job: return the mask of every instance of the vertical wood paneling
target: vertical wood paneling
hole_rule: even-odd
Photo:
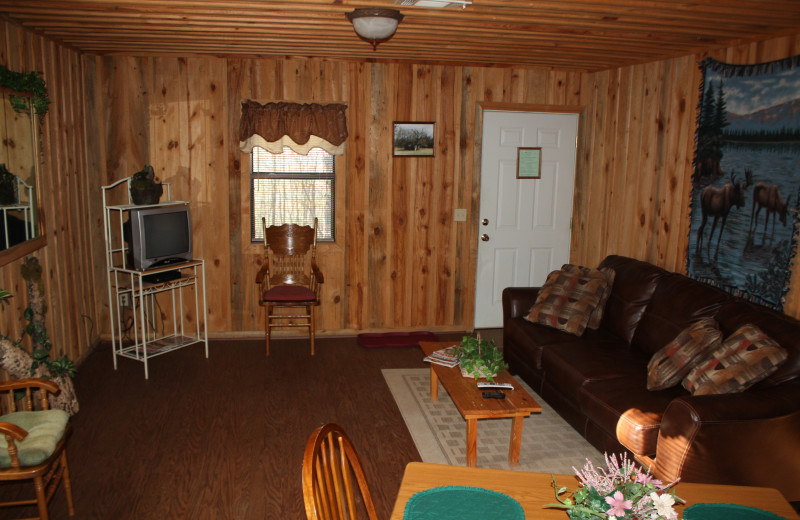
[[[646,260],[674,271],[685,272],[685,257],[688,237],[693,148],[700,74],[696,63],[708,56],[730,63],[747,64],[776,60],[800,54],[800,36],[796,35],[701,54],[619,69],[618,109],[608,100],[615,94],[607,76],[611,71],[588,74],[583,79],[591,88],[582,120],[583,143],[580,148],[571,257],[572,262],[594,265],[608,254],[622,254]],[[800,268],[794,263],[791,288],[783,312],[800,318]],[[604,197],[602,191],[612,191],[612,196]],[[616,130],[608,132],[610,124],[616,125]]]
[[[436,288],[433,299],[434,303],[434,314],[432,318],[433,323],[454,324],[453,309],[453,299],[454,287],[452,274],[455,268],[457,254],[453,246],[453,233],[459,225],[453,221],[454,199],[453,191],[455,171],[456,144],[455,133],[456,109],[458,105],[455,72],[454,68],[448,67],[440,71],[438,94],[438,99],[453,99],[453,103],[437,103],[435,120],[440,122],[437,131],[437,163],[433,181],[438,185],[435,223],[436,235],[434,239],[436,256],[435,274]]]
[[[410,323],[413,306],[412,276],[406,276],[409,263],[409,253],[412,249],[412,239],[415,228],[409,211],[413,211],[414,191],[414,182],[409,182],[410,174],[407,168],[407,158],[391,158],[392,178],[392,226],[391,235],[394,246],[391,257],[391,271],[390,278],[387,282],[395,308],[391,320],[394,326]],[[408,121],[413,117],[411,112],[413,101],[406,88],[394,88],[394,112],[390,121]],[[395,85],[411,85],[414,72],[411,64],[400,64],[390,66],[394,73]]]
[[[369,237],[368,248],[368,277],[369,297],[372,302],[372,312],[367,316],[369,327],[375,327],[382,316],[390,323],[394,323],[391,294],[386,288],[385,282],[390,279],[390,261],[396,249],[391,241],[391,213],[393,206],[391,186],[392,182],[391,161],[391,145],[370,147],[369,168],[369,192],[368,196],[369,220],[367,231]],[[389,67],[370,66],[370,75],[369,140],[373,143],[392,143],[392,129],[391,120],[392,108],[389,85],[391,80]]]
[[[227,62],[221,59],[189,59],[187,63],[189,131],[189,172],[190,180],[189,193],[180,197],[191,202],[193,218],[193,236],[198,239],[193,244],[194,253],[205,260],[206,292],[207,301],[216,303],[208,308],[208,330],[228,330],[231,310],[230,284],[221,282],[230,280],[230,234],[228,198],[226,192],[228,185],[227,174],[229,137],[227,133],[226,120],[228,86],[227,81]]]
[[[242,167],[247,168],[246,164],[242,166],[242,154],[237,154],[235,150],[228,154],[227,168],[228,178],[227,192],[230,209],[228,219],[230,226],[230,250],[245,251],[245,246],[248,242],[248,237],[246,232],[249,222],[245,204],[245,195],[248,191],[247,184],[242,176]],[[249,323],[255,323],[257,307],[254,302],[255,294],[253,281],[244,277],[250,272],[247,268],[250,264],[255,271],[260,267],[250,263],[250,255],[243,254],[239,255],[229,255],[230,269],[230,300],[240,304],[231,306],[229,324],[230,330],[242,330],[246,315]],[[234,101],[239,99],[239,94],[247,81],[247,77],[243,60],[229,60],[228,69],[229,102],[226,112],[226,123],[232,144],[238,143],[238,118],[236,114],[236,105]]]
[[[586,105],[581,121],[571,261],[593,265],[612,252],[638,257],[681,272],[684,268],[698,75],[695,56],[591,74],[530,69],[345,62],[317,59],[269,59],[82,57],[13,26],[2,24],[0,57],[13,68],[44,70],[55,105],[44,126],[46,174],[50,209],[46,210],[48,246],[40,252],[47,274],[48,296],[60,311],[51,312],[54,342],[75,358],[84,353],[90,332],[108,334],[105,269],[102,253],[99,186],[127,176],[149,162],[174,186],[176,197],[192,201],[197,254],[207,259],[210,333],[238,333],[264,330],[253,281],[260,259],[262,245],[249,243],[248,163],[238,150],[238,119],[242,100],[347,103],[349,136],[346,154],[338,161],[337,242],[320,245],[320,261],[326,275],[318,328],[328,333],[351,333],[366,329],[470,329],[473,315],[480,166],[480,103]],[[434,158],[393,158],[391,151],[392,120],[436,121],[437,150]],[[800,37],[795,36],[708,53],[719,59],[768,60],[800,53]],[[0,286],[21,292],[17,263],[0,268]],[[467,208],[470,222],[453,223],[453,209]],[[4,308],[2,330],[20,330]],[[798,315],[796,290],[789,295],[787,313]]]
[[[354,114],[366,114],[369,106],[367,97],[362,93],[371,91],[369,65],[362,63],[351,65],[352,78],[349,95],[348,122],[349,131],[346,174],[347,178],[346,215],[345,214],[346,228],[345,246],[347,251],[345,263],[347,294],[345,298],[346,319],[343,328],[356,329],[365,322],[367,314],[367,293],[365,283],[368,278],[368,259],[367,243],[365,239],[369,194],[366,168],[368,144],[366,138],[368,131],[364,118]]]
[[[40,128],[41,158],[39,177],[42,211],[41,219],[44,224],[47,245],[29,255],[37,258],[41,266],[47,307],[46,324],[52,343],[51,358],[66,356],[78,362],[87,353],[96,339],[102,325],[100,311],[105,295],[97,285],[103,258],[91,240],[95,194],[88,188],[96,184],[86,156],[84,94],[80,55],[4,21],[0,21],[0,62],[18,72],[41,71],[52,102]],[[27,304],[27,297],[20,271],[23,259],[0,267],[0,288],[10,290],[15,296],[0,311],[0,332],[14,338],[20,337],[24,321],[22,313]]]

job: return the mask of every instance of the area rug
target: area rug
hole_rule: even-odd
[[[604,456],[570,426],[525,383],[519,382],[543,408],[542,414],[534,414],[524,420],[522,445],[519,465],[514,467],[508,465],[508,451],[512,419],[478,420],[477,467],[551,473],[573,474],[573,467],[581,469],[588,457],[596,464],[602,463]],[[430,402],[430,372],[428,368],[418,369],[386,369],[382,371],[421,457],[424,462],[454,465],[466,465],[466,427],[464,421],[444,388],[440,386],[438,402]]]

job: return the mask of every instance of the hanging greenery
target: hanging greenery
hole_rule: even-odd
[[[47,113],[50,102],[45,82],[41,77],[41,73],[37,71],[33,71],[26,73],[20,73],[9,70],[6,66],[0,65],[0,86],[19,92],[30,92],[32,96],[30,101],[35,111],[39,116],[43,116]],[[21,112],[27,110],[29,101],[27,97],[11,95],[9,97],[9,102],[16,112]]]

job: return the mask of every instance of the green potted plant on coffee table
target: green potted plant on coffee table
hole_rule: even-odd
[[[463,377],[484,378],[490,381],[494,381],[495,376],[507,368],[502,353],[498,348],[493,340],[481,340],[479,333],[476,337],[466,336],[463,337],[460,345],[455,349],[455,354],[460,366]]]

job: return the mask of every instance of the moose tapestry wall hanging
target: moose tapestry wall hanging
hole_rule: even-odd
[[[797,211],[800,186],[800,55],[789,59],[755,65],[731,65],[708,59],[699,64],[703,75],[698,112],[687,267],[688,275],[765,306],[781,310],[788,287],[797,238]]]

